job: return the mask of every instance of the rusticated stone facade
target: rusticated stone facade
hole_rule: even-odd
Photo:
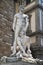
[[[12,29],[11,31],[12,27],[13,18],[14,12],[13,14],[14,10],[14,4],[13,0],[0,0],[0,45],[1,43],[0,49],[0,53],[2,53],[2,51],[5,47],[8,49],[10,47],[6,47],[7,45],[7,44],[11,44],[12,42]],[[4,43],[4,47],[3,45]],[[3,46],[3,47],[2,48],[2,46]],[[4,49],[4,51],[5,51],[5,50]],[[7,51],[8,50],[6,50],[6,51]],[[9,53],[9,50],[8,51]],[[3,55],[4,55],[4,54],[3,53]]]

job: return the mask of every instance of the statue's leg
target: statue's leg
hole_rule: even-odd
[[[28,47],[27,53],[31,59],[32,58],[33,58],[31,53],[30,46],[30,38],[28,36],[24,36],[27,38],[25,38],[26,42],[25,41],[26,45],[27,49]]]
[[[13,44],[13,54],[17,53],[16,52],[17,40],[21,27],[18,25],[16,27],[15,34],[15,38]]]
[[[32,57],[33,59],[31,52],[29,45],[28,44],[28,49],[27,53],[31,59]]]
[[[16,53],[16,46],[17,46],[15,38],[14,39],[13,46],[11,48],[12,52],[11,56],[15,55]]]
[[[24,56],[28,57],[28,55],[25,51],[25,50],[22,45],[22,41],[21,43],[19,36],[17,39],[17,44],[19,45],[20,49],[23,53],[23,57]]]
[[[21,51],[25,53],[25,51],[22,45],[22,42],[20,41],[20,37],[17,38],[17,43],[19,46]]]

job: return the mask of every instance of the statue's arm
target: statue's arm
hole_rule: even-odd
[[[29,17],[27,15],[26,20],[26,31],[29,25]]]
[[[13,31],[15,31],[16,25],[16,16],[14,16],[12,28]]]

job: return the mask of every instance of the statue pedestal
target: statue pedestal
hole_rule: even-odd
[[[0,64],[3,65],[38,65],[34,63],[29,63],[21,61],[15,61],[17,62],[10,63]]]
[[[25,61],[24,62],[21,58],[17,59],[16,57],[8,57],[6,60],[5,58],[6,62],[0,62],[0,65],[43,65],[43,61],[38,60],[40,61],[37,60],[36,64],[35,62],[31,62],[31,59],[29,62]]]

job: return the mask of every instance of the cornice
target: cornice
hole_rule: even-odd
[[[43,6],[39,4],[34,1],[34,2],[31,3],[27,5],[24,9],[24,13],[27,13],[34,10],[34,9],[39,8],[42,10],[43,10]]]

